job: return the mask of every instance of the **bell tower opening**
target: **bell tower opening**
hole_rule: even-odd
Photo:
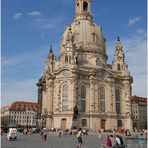
[[[88,12],[88,4],[85,0],[83,3],[83,11]]]
[[[75,18],[76,20],[80,19],[84,19],[84,18],[88,20],[92,20],[91,11],[91,0],[76,0],[75,7],[75,11],[76,15]]]

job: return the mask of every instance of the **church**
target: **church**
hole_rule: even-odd
[[[37,83],[38,89],[38,102],[40,106],[38,116],[40,119],[41,126],[49,129],[53,128],[60,129],[71,129],[73,124],[73,119],[74,109],[76,106],[78,110],[78,114],[75,121],[75,126],[95,131],[99,128],[100,129],[108,130],[120,128],[128,129],[132,129],[131,106],[130,98],[131,98],[133,79],[128,69],[128,66],[125,62],[125,54],[119,36],[115,44],[114,58],[111,64],[107,63],[108,57],[106,50],[106,40],[102,33],[102,27],[95,24],[92,17],[91,10],[91,0],[75,0],[75,16],[73,22],[67,26],[61,39],[59,55],[56,60],[51,46],[45,65],[45,69],[42,76]]]

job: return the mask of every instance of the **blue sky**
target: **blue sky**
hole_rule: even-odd
[[[60,39],[67,25],[72,22],[75,15],[75,0],[2,0],[1,5],[2,9],[1,13],[2,19],[2,42],[1,54],[2,62],[1,82],[2,90],[1,100],[2,105],[8,105],[15,101],[37,101],[37,88],[36,84],[43,73],[45,63],[50,46],[52,43],[55,55],[58,56],[60,44]],[[107,45],[108,63],[111,63],[115,49],[115,45],[117,36],[120,36],[125,54],[125,61],[128,63],[130,72],[134,79],[133,88],[133,95],[147,97],[147,87],[146,83],[147,77],[147,63],[146,30],[147,32],[146,23],[146,0],[92,0],[92,15],[95,23],[102,26],[104,36],[107,41]]]

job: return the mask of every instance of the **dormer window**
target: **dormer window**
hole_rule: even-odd
[[[96,33],[92,33],[93,37],[93,42],[97,43],[97,37]]]
[[[83,2],[83,11],[87,12],[88,10],[88,3],[87,2]]]
[[[77,3],[77,12],[79,12],[79,3]]]

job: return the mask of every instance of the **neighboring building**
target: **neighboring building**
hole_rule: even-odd
[[[52,48],[50,49],[47,60],[45,64],[45,71],[37,84],[38,88],[38,102],[40,105],[39,113],[42,120],[42,125],[48,128],[53,128],[71,129],[73,122],[73,109],[76,105],[79,111],[79,115],[77,119],[77,127],[87,128],[91,130],[96,130],[97,128],[108,129],[123,128],[132,129],[131,108],[131,103],[130,101],[133,79],[128,70],[128,66],[125,62],[125,56],[119,36],[115,46],[114,61],[111,65],[107,63],[108,56],[106,50],[106,40],[102,33],[102,27],[95,24],[91,14],[91,0],[75,0],[75,15],[74,22],[68,25],[61,39],[60,54],[56,61],[54,55]]]
[[[6,127],[8,123],[8,117],[9,115],[8,114],[10,106],[5,106],[1,108],[1,115],[0,113],[1,119],[1,127]]]
[[[133,124],[133,128],[142,129],[146,129],[147,127],[147,98],[145,98],[137,96],[132,96],[131,98],[132,106],[132,110]]]
[[[5,126],[9,126],[13,125],[18,126],[36,126],[36,117],[38,109],[38,104],[33,102],[15,102],[13,103],[12,103],[10,107],[8,108],[10,109],[5,110],[4,114],[3,112],[3,117],[5,120]]]

